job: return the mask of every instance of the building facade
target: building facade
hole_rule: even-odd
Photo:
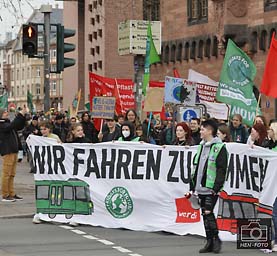
[[[28,56],[22,54],[22,27],[18,33],[17,38],[8,42],[3,46],[1,48],[1,52],[3,56],[1,64],[3,75],[3,81],[2,83],[6,88],[9,93],[9,104],[14,105],[18,107],[22,107],[27,104],[27,91],[29,90],[33,96],[33,103],[35,110],[40,111],[44,109],[44,62],[42,58],[28,58]],[[62,74],[50,73],[50,106],[56,109],[62,109],[63,105],[62,78]],[[50,38],[50,65],[53,72],[56,68],[56,42],[55,38]],[[52,24],[62,23],[62,9],[58,9],[56,5],[51,14],[50,20]],[[30,17],[27,22],[39,23],[43,23],[43,14],[38,11],[40,10],[34,10],[33,14]],[[40,32],[38,35],[38,55],[43,55],[43,36]]]
[[[160,0],[160,17],[162,24],[162,57],[161,63],[152,66],[151,71],[151,79],[156,80],[163,80],[165,75],[173,75],[172,68],[177,68],[182,78],[187,78],[189,68],[202,73],[217,81],[219,80],[222,65],[228,40],[230,38],[250,56],[255,64],[257,69],[257,74],[254,82],[257,88],[260,86],[272,34],[276,31],[277,25],[277,0],[273,0],[191,0],[182,1],[174,0],[170,1]],[[274,99],[262,95],[261,106],[264,114],[268,120],[276,116]]]
[[[84,104],[89,98],[89,71],[108,77],[127,78],[133,79],[134,73],[134,63],[133,56],[119,56],[117,50],[118,46],[117,41],[117,27],[119,22],[130,19],[142,19],[142,0],[119,0],[115,1],[111,0],[80,0],[76,1],[64,1],[64,27],[69,28],[76,29],[76,36],[67,41],[76,45],[76,49],[73,53],[69,53],[67,57],[75,58],[76,62],[75,66],[66,68],[64,72],[64,105],[69,106],[78,90],[82,89],[82,95],[80,105],[80,109],[84,108]],[[68,91],[67,88],[73,88]]]

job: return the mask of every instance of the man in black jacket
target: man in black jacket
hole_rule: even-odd
[[[9,117],[9,113],[4,109],[0,107],[0,153],[3,158],[2,179],[2,201],[7,202],[13,202],[16,200],[22,200],[22,197],[15,194],[14,187],[14,179],[16,172],[17,158],[18,150],[20,146],[20,142],[17,133],[18,130],[22,130],[24,128],[26,120],[25,115],[27,112],[27,108],[24,107],[18,114],[12,122],[10,121]]]

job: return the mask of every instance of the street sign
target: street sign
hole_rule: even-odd
[[[139,20],[127,20],[129,21],[120,22],[118,26],[118,51],[119,55],[135,54],[139,54],[144,55],[146,54],[147,29],[149,21]],[[152,37],[158,54],[161,54],[161,21],[151,21]]]
[[[190,122],[192,118],[201,118],[203,115],[205,111],[201,105],[197,106],[190,106],[178,105],[177,108],[177,114],[176,116],[177,122]]]

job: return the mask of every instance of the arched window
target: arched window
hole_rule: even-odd
[[[198,58],[202,59],[203,58],[203,54],[204,44],[203,40],[200,40],[198,44]]]
[[[183,47],[182,43],[179,43],[178,45],[177,54],[177,58],[176,56],[177,61],[180,61],[181,63],[182,59],[182,51]]]
[[[206,41],[205,46],[205,57],[210,58],[211,50],[211,40],[209,37]]]
[[[186,42],[184,48],[184,60],[189,60],[189,42]]]
[[[193,41],[191,47],[190,55],[190,59],[195,59],[196,57],[196,43],[197,42]]]
[[[267,47],[267,32],[268,31],[264,30],[261,32],[260,43],[260,50],[266,51]]]
[[[213,37],[213,41],[212,56],[213,56],[217,57],[218,55],[218,40],[216,36]]]
[[[276,36],[276,30],[273,28],[272,30],[271,28],[269,40],[267,41],[269,41],[268,46],[269,49],[270,47],[270,46],[272,38],[273,33],[275,33]]]
[[[176,46],[173,44],[171,47],[170,61],[173,62],[175,62],[176,58]]]
[[[258,48],[258,35],[256,31],[254,31],[253,33],[252,31],[251,38],[251,51],[252,53],[256,53]]]
[[[164,58],[164,62],[167,63],[169,62],[169,47],[168,44],[165,48]]]

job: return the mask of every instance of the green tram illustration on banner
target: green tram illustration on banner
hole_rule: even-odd
[[[36,191],[36,201],[37,213],[48,214],[49,218],[53,219],[58,214],[65,214],[65,218],[70,219],[74,214],[79,215],[91,215],[94,209],[93,203],[90,197],[89,186],[86,182],[76,179],[70,179],[66,181],[56,180],[40,180],[35,181]]]

